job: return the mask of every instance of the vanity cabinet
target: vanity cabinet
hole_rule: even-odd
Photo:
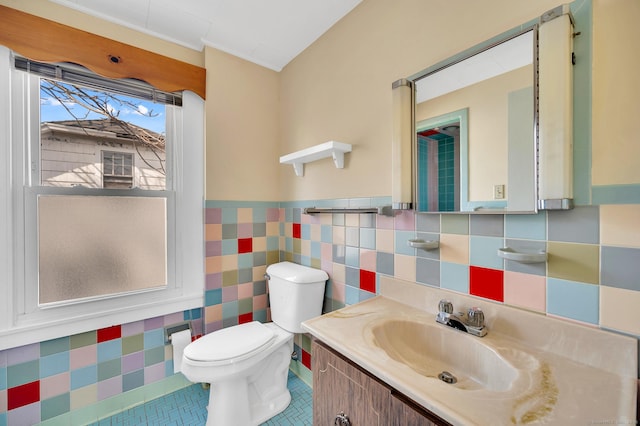
[[[322,343],[314,339],[312,347],[313,395],[313,426],[394,426],[436,426],[449,424],[411,401],[363,369]]]

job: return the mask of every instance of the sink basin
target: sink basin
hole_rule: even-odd
[[[459,389],[470,390],[482,389],[501,392],[508,390],[518,376],[518,369],[513,366],[496,350],[484,343],[482,339],[438,324],[432,324],[403,320],[388,320],[377,324],[373,324],[367,329],[371,335],[373,344],[384,351],[392,359],[405,365],[423,376],[444,382]],[[443,372],[450,373],[455,379],[454,384],[447,374],[442,378]]]

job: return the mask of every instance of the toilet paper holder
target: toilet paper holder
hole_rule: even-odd
[[[172,340],[172,334],[178,332],[185,330],[192,332],[191,321],[185,321],[179,323],[168,326],[167,325],[164,329],[165,344],[170,344]]]

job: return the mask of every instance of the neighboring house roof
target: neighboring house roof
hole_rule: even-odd
[[[119,124],[117,120],[106,118],[105,119],[87,120],[68,120],[45,122],[41,123],[41,130],[44,134],[46,130],[53,131],[82,134],[97,137],[106,137],[122,139],[127,139],[133,142],[136,140],[147,143],[152,140],[151,144],[161,149],[164,149],[165,141],[164,135],[152,131],[125,121],[125,126]]]

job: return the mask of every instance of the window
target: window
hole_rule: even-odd
[[[133,188],[133,154],[129,153],[102,151],[103,188]]]
[[[204,273],[202,249],[203,145],[203,100],[189,92],[179,95],[159,92],[144,83],[104,79],[76,66],[41,64],[14,57],[7,49],[0,47],[0,138],[2,148],[0,184],[0,201],[7,201],[7,208],[0,210],[1,236],[8,236],[0,248],[0,274],[9,284],[0,297],[0,349],[49,339],[125,322],[139,320],[202,306]]]

